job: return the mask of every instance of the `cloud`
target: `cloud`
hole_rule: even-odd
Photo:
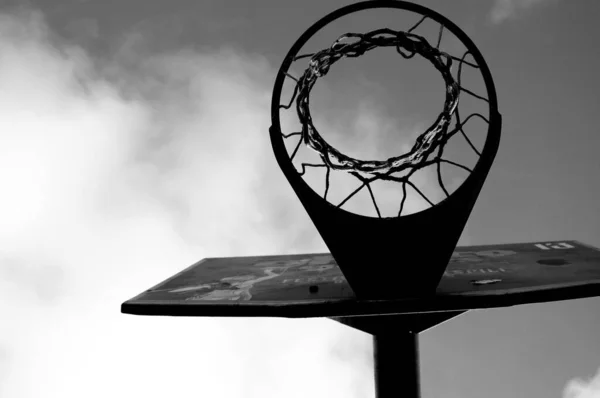
[[[207,255],[255,254],[289,250],[323,249],[322,243],[281,175],[272,156],[267,134],[270,85],[273,69],[264,58],[225,48],[202,53],[184,49],[167,53],[153,53],[143,37],[132,33],[112,59],[97,60],[82,48],[61,44],[37,12],[22,12],[17,15],[0,15],[0,175],[2,186],[0,204],[0,313],[4,322],[0,332],[0,393],[10,397],[139,396],[153,397],[197,393],[213,397],[304,396],[322,390],[329,396],[365,396],[371,388],[369,337],[328,320],[145,318],[119,314],[119,303]]]
[[[588,380],[583,380],[578,378],[570,381],[565,388],[563,394],[563,398],[600,398],[600,368],[597,372],[593,377]]]
[[[519,13],[527,9],[544,4],[554,2],[557,0],[495,0],[491,13],[491,20],[495,23],[501,23],[508,19],[514,18]]]

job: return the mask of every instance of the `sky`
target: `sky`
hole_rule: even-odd
[[[346,1],[302,1],[80,0],[0,0],[0,246],[0,396],[13,398],[50,397],[159,397],[167,395],[229,397],[373,397],[371,336],[326,319],[238,319],[139,317],[121,314],[119,304],[204,257],[254,255],[327,251],[325,246],[277,166],[269,140],[271,90],[279,64],[296,38],[315,21]],[[600,193],[597,123],[600,59],[594,34],[600,3],[557,0],[420,1],[449,18],[469,34],[485,56],[495,80],[504,123],[500,151],[460,242],[467,245],[576,239],[600,248],[600,214],[595,197]],[[469,312],[420,335],[422,397],[531,397],[600,398],[600,298]],[[315,119],[334,130],[346,129],[351,139],[336,131],[329,138],[369,156],[385,156],[406,143],[389,132],[402,131],[408,136],[434,116],[437,106],[402,81],[427,87],[435,75],[430,69],[379,61],[376,55],[338,70],[343,86],[333,78],[319,87]],[[370,22],[385,24],[389,16],[375,13]]]

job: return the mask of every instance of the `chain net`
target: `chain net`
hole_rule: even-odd
[[[302,163],[299,173],[303,176],[308,167],[326,167],[324,200],[326,200],[329,189],[331,170],[347,172],[358,179],[360,185],[336,206],[341,207],[356,194],[363,189],[367,188],[378,216],[382,217],[371,187],[376,180],[396,182],[402,184],[403,196],[399,207],[398,216],[402,215],[407,195],[406,190],[409,185],[431,206],[435,205],[410,179],[417,170],[430,166],[437,166],[437,180],[446,196],[450,195],[442,179],[440,166],[443,162],[458,167],[470,173],[471,169],[465,165],[443,158],[445,145],[455,134],[460,133],[478,157],[482,155],[462,129],[472,117],[477,117],[489,124],[489,120],[479,113],[473,112],[462,121],[458,107],[461,93],[466,93],[480,100],[488,102],[487,98],[476,94],[461,85],[461,77],[463,65],[478,69],[477,65],[465,59],[470,54],[468,50],[460,57],[451,55],[439,49],[445,27],[440,26],[437,43],[434,47],[423,37],[412,32],[428,17],[424,17],[407,31],[397,31],[387,28],[378,29],[367,33],[347,33],[339,37],[330,47],[314,53],[298,55],[292,61],[309,58],[308,66],[299,79],[284,71],[285,75],[296,83],[289,103],[280,105],[280,109],[290,109],[294,104],[301,127],[300,131],[282,134],[285,140],[295,136],[300,137],[289,157],[293,161],[302,143],[319,155],[322,164]],[[344,58],[357,58],[378,47],[393,47],[399,55],[406,59],[412,58],[417,54],[429,61],[441,75],[445,84],[445,101],[442,110],[432,125],[416,138],[414,145],[407,153],[384,160],[361,160],[345,155],[325,141],[314,124],[310,111],[310,94],[318,79],[327,75],[332,65]],[[457,77],[453,76],[452,71],[455,64],[458,65]],[[402,177],[396,174],[403,172]]]

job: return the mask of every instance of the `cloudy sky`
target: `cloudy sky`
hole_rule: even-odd
[[[373,397],[370,336],[327,320],[149,318],[120,315],[120,303],[204,257],[325,251],[324,245],[276,165],[268,138],[270,93],[278,66],[291,44],[315,20],[347,2],[335,0],[322,1],[62,0],[0,0],[0,297],[0,397],[160,397],[168,395],[223,397]],[[600,59],[597,49],[598,2],[547,0],[424,0],[420,3],[441,12],[463,28],[483,51],[495,78],[504,127],[500,152],[462,238],[463,245],[575,239],[600,247],[600,215],[596,198],[600,192],[597,124]],[[597,398],[600,394],[600,299],[589,299],[468,313],[421,335],[423,397],[536,397]],[[347,130],[366,154],[387,156],[386,150],[399,144],[397,137],[377,132],[419,128],[432,114],[421,96],[395,85],[403,76],[427,86],[430,71],[410,69],[373,57],[370,65],[345,71],[361,74],[344,87],[323,82],[321,117],[325,124],[350,111],[349,126],[366,132],[368,140]],[[373,22],[388,23],[385,15],[375,15]],[[386,74],[401,78],[385,82]]]

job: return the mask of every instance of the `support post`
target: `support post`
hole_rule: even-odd
[[[393,330],[378,333],[373,336],[374,366],[376,398],[420,398],[420,383],[419,364],[418,341],[418,334],[408,331],[403,331]]]
[[[339,317],[330,318],[345,325],[373,335],[374,369],[376,398],[420,398],[420,382],[418,337],[419,333],[460,315],[467,311],[449,311],[447,312],[421,313],[382,315]]]

